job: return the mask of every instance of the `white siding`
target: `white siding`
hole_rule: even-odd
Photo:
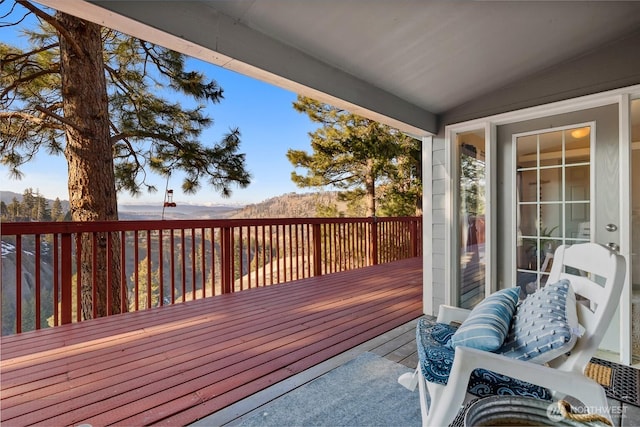
[[[445,139],[442,137],[434,137],[432,151],[432,205],[433,209],[432,224],[432,237],[431,241],[432,247],[432,301],[433,313],[427,314],[437,314],[438,306],[445,303],[446,295],[445,266],[446,264],[446,247],[445,232],[447,225],[447,200],[446,185],[448,176],[446,159],[447,153],[445,149]]]

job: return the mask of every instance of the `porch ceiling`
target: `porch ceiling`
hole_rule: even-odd
[[[437,131],[438,117],[486,94],[583,55],[640,30],[640,2],[603,1],[599,2],[461,2],[406,0],[385,1],[351,0],[297,1],[288,0],[115,1],[37,0],[42,3],[225,67],[355,111],[400,127],[414,135]]]

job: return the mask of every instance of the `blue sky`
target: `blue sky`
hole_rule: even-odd
[[[292,107],[296,94],[219,67],[192,58],[189,62],[189,68],[200,70],[209,78],[214,78],[224,90],[224,101],[207,107],[208,115],[214,119],[214,124],[203,133],[202,140],[217,142],[231,128],[238,127],[242,135],[240,150],[246,154],[246,167],[252,176],[252,183],[245,189],[234,187],[231,198],[223,198],[205,183],[196,195],[184,195],[180,189],[182,180],[176,172],[169,181],[169,188],[174,189],[174,201],[179,204],[241,204],[256,203],[271,197],[291,192],[303,192],[307,190],[297,188],[290,178],[293,167],[284,154],[291,148],[310,151],[310,140],[308,133],[317,127],[305,115],[297,112]],[[7,168],[0,164],[0,190],[22,193],[25,188],[36,189],[47,198],[68,199],[67,186],[67,168],[65,159],[61,156],[49,156],[43,152],[22,169],[24,176],[21,180],[10,179]],[[133,198],[127,193],[119,193],[119,203],[159,203],[163,202],[166,179],[155,175],[151,181],[157,186],[158,192]],[[3,43],[23,45],[17,39],[18,31],[15,27],[0,27],[0,39]],[[10,1],[0,5],[0,15],[6,14]]]

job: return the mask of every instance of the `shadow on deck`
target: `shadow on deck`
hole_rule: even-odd
[[[1,397],[2,422],[12,425],[40,424],[45,425],[106,424],[137,425],[155,424],[184,425],[221,410],[422,315],[422,258],[411,259],[317,277],[144,311],[120,315],[10,336],[2,338]]]

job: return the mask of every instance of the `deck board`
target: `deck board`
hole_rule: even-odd
[[[133,313],[129,313],[38,331],[34,331],[2,338],[1,405],[3,423],[14,425],[42,424],[65,425],[88,423],[94,425],[140,425],[147,424],[184,425],[202,418],[420,316],[422,312],[422,271],[421,258],[406,260],[231,294]]]

